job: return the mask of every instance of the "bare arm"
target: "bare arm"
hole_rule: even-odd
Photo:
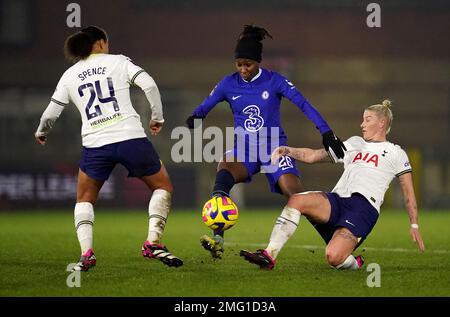
[[[399,179],[406,208],[408,212],[410,220],[411,225],[418,225],[418,210],[414,190],[412,177],[412,173],[407,173],[400,176]],[[410,233],[411,237],[415,243],[417,243],[420,250],[422,251],[426,250],[418,228],[410,227]]]
[[[286,155],[291,157],[298,161],[310,164],[320,162],[332,162],[327,152],[323,149],[318,149],[316,150],[308,148],[294,148],[286,146],[280,146],[273,151],[271,158],[272,164],[277,164],[280,157]]]

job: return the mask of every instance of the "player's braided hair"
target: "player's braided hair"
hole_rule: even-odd
[[[382,104],[378,104],[370,106],[365,110],[367,110],[375,112],[378,117],[383,117],[387,119],[387,126],[386,133],[387,135],[390,131],[392,125],[393,119],[393,114],[391,109],[392,102],[387,99],[382,102]]]
[[[245,25],[243,30],[239,37],[239,40],[243,38],[253,38],[257,40],[257,41],[261,41],[268,37],[272,38],[272,37],[268,31],[264,28],[256,26],[250,25]]]
[[[64,52],[67,60],[73,62],[77,62],[78,60],[87,58],[91,54],[94,43],[99,40],[103,40],[107,41],[107,37],[106,32],[102,29],[96,26],[89,26],[69,36],[66,40],[64,46]]]
[[[235,58],[244,58],[253,60],[259,63],[262,59],[262,51],[263,47],[261,41],[268,37],[272,38],[269,32],[265,29],[261,27],[250,25],[245,25],[244,30],[240,33],[235,51]]]

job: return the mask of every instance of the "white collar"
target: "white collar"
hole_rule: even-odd
[[[260,67],[259,70],[258,74],[253,77],[250,81],[247,81],[244,79],[243,78],[244,82],[250,83],[248,82],[252,82],[259,78],[262,73],[262,69]]]

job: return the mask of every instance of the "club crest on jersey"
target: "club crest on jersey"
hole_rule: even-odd
[[[269,92],[267,91],[263,91],[262,96],[261,94],[262,99],[267,100],[269,97]]]
[[[378,167],[378,160],[379,158],[377,154],[364,153],[360,152],[355,156],[355,157],[352,162],[353,163],[359,160],[361,160],[367,163],[373,163],[375,167]]]

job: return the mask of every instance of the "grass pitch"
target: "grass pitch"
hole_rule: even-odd
[[[219,297],[242,297],[364,296],[450,296],[450,212],[420,212],[421,233],[427,248],[426,253],[420,253],[409,237],[409,223],[407,213],[383,210],[377,224],[369,237],[356,253],[365,255],[366,264],[361,271],[337,271],[327,265],[324,258],[324,244],[307,220],[302,217],[298,230],[279,255],[277,265],[273,271],[263,271],[243,260],[238,254],[241,248],[252,250],[265,247],[279,210],[265,211],[241,210],[238,225],[226,232],[225,254],[221,261],[212,260],[208,252],[202,249],[199,243],[199,236],[210,231],[201,223],[199,212],[174,210],[170,215],[163,241],[172,252],[184,260],[184,266],[177,268],[166,267],[161,262],[144,259],[139,252],[147,232],[147,211],[136,212],[97,210],[94,228],[94,247],[98,265],[90,271],[81,275],[81,287],[71,289],[65,284],[69,274],[66,270],[67,265],[78,260],[79,248],[74,229],[72,209],[56,212],[0,212],[0,296],[78,296]],[[368,263],[378,263],[381,269],[381,287],[368,287],[366,281],[370,273],[366,271]]]

